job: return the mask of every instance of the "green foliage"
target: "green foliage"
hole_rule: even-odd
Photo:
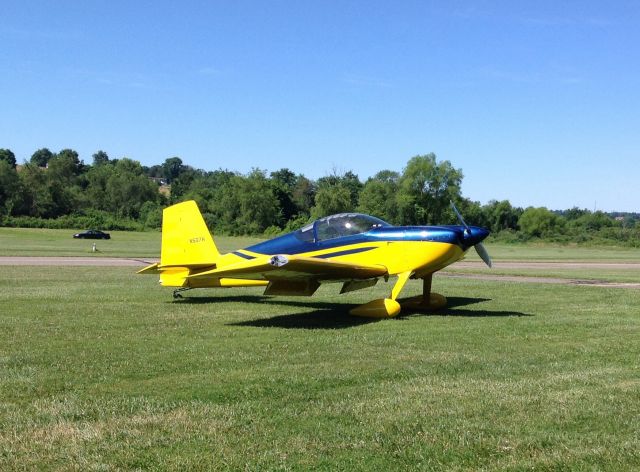
[[[399,214],[396,199],[400,174],[396,172],[388,170],[382,170],[366,181],[359,196],[358,211],[364,213],[373,215],[393,224],[399,224]]]
[[[337,213],[356,211],[374,215],[396,225],[431,224],[454,224],[458,222],[450,207],[450,201],[454,201],[469,224],[489,228],[497,240],[518,242],[536,238],[565,243],[639,245],[640,215],[620,213],[613,215],[574,208],[560,212],[512,207],[511,202],[493,200],[485,205],[464,198],[460,192],[462,171],[453,167],[449,161],[438,161],[434,153],[412,157],[401,173],[393,170],[380,171],[362,183],[353,171],[334,172],[315,181],[284,167],[268,174],[259,168],[245,174],[222,169],[208,172],[185,165],[179,157],[168,158],[162,164],[146,167],[129,158],[110,159],[106,152],[100,150],[93,154],[93,166],[85,165],[76,151],[64,148],[57,155],[43,147],[33,153],[30,161],[16,171],[14,154],[8,149],[0,149],[0,216],[16,217],[5,223],[57,227],[57,223],[47,223],[43,220],[90,214],[91,210],[111,215],[115,221],[137,221],[139,228],[155,229],[161,227],[162,209],[167,205],[190,199],[197,201],[209,225],[219,234],[275,234],[300,228],[312,219]],[[170,195],[164,196],[168,187],[157,185],[160,178],[170,181]],[[63,219],[61,225],[69,225]]]
[[[292,199],[298,210],[299,214],[309,215],[314,204],[315,200],[315,195],[317,191],[317,185],[312,181],[301,175],[297,175],[295,187],[292,190]]]
[[[85,214],[69,215],[64,215],[54,219],[28,216],[9,216],[2,219],[1,226],[7,227],[24,228],[70,229],[77,229],[79,228],[90,229],[136,231],[140,231],[145,228],[140,222],[131,219],[115,217],[111,214],[97,210],[88,210]]]
[[[620,224],[615,222],[601,211],[599,211],[592,213],[588,211],[572,221],[570,226],[574,229],[579,228],[588,231],[597,231],[604,228],[615,226],[620,226]]]
[[[308,224],[311,220],[310,216],[304,214],[300,214],[294,219],[288,221],[284,229],[283,228],[283,233],[293,232],[303,227]]]
[[[319,187],[315,197],[315,205],[312,209],[311,216],[315,219],[337,213],[353,211],[353,209],[350,189],[341,183],[325,183]]]
[[[7,162],[10,166],[15,167],[16,165],[16,159],[14,154],[11,150],[7,149],[0,149],[0,161],[2,161]]]
[[[105,152],[101,150],[93,154],[93,165],[94,167],[109,163],[109,158],[106,152]]]
[[[151,201],[147,201],[142,204],[140,209],[140,213],[138,221],[143,224],[145,228],[152,229],[160,229],[162,221],[162,206],[158,203]]]
[[[523,212],[522,209],[512,207],[509,201],[505,200],[502,201],[492,200],[484,207],[484,212],[486,217],[487,227],[493,232],[499,232],[505,230],[514,230],[518,229],[518,221]]]
[[[529,206],[520,217],[518,223],[522,231],[526,236],[533,237],[547,237],[561,232],[563,225],[563,221],[554,213],[543,207],[535,208]]]
[[[25,164],[19,174],[21,185],[23,192],[23,206],[18,215],[32,216],[36,217],[51,218],[55,217],[54,210],[55,203],[53,202],[48,179],[45,169],[35,164]]]
[[[0,216],[5,214],[9,215],[13,213],[14,207],[18,204],[21,197],[21,186],[19,177],[14,165],[12,165],[8,160],[0,159]]]
[[[111,212],[120,217],[137,219],[140,215],[140,209],[145,202],[158,202],[160,198],[156,184],[147,178],[138,162],[126,158],[122,158],[112,167],[112,171],[107,181],[105,191],[108,207]]]
[[[48,162],[55,155],[47,148],[41,148],[33,153],[30,160],[30,163],[36,166],[41,167],[46,167]]]
[[[472,201],[468,199],[462,198],[454,203],[463,216],[467,224],[474,226],[478,226],[490,229],[491,227],[488,216],[487,206],[483,206],[478,202]]]
[[[178,157],[173,157],[165,160],[164,164],[162,166],[166,180],[169,183],[173,182],[185,169],[182,160]]]
[[[280,215],[277,198],[274,194],[272,186],[266,177],[265,171],[258,169],[253,169],[245,179],[235,175],[235,179],[236,200],[239,206],[239,214],[235,222],[235,226],[233,234],[242,234],[246,231],[247,234],[255,234],[260,233],[269,227],[277,225],[280,219]]]
[[[460,199],[460,185],[463,177],[461,169],[455,169],[448,160],[437,162],[435,154],[431,153],[427,155],[416,156],[410,159],[400,179],[397,200],[400,221],[404,224],[438,224],[447,219],[451,219],[450,201]]]
[[[297,175],[288,169],[284,168],[275,172],[271,172],[270,176],[270,180],[272,188],[272,192],[278,201],[278,205],[281,212],[281,218],[283,222],[286,222],[297,216],[300,211],[295,202],[294,202],[293,191],[297,183]]]
[[[353,211],[356,207],[358,203],[358,197],[359,193],[362,188],[362,184],[357,175],[350,171],[348,171],[341,175],[334,170],[332,174],[319,178],[317,184],[318,190],[325,188],[331,188],[340,187],[346,189],[349,195],[349,203],[344,205],[337,205],[339,206],[343,206],[347,209],[341,211]],[[321,213],[321,211],[316,211],[316,213]],[[315,203],[317,204],[317,199]]]
[[[75,150],[69,149],[64,149],[59,152],[55,158],[62,160],[68,161],[68,165],[73,171],[75,175],[79,174],[83,171],[84,167],[84,163],[79,159],[79,155]],[[51,159],[48,163],[51,164]]]

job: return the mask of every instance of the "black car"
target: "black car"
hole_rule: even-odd
[[[74,234],[72,238],[85,239],[110,239],[110,234],[97,230],[88,230],[83,232]]]

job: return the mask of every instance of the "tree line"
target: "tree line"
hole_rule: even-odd
[[[552,211],[546,208],[521,208],[512,206],[508,200],[488,202],[484,206],[461,195],[462,170],[445,160],[438,160],[434,153],[412,157],[402,170],[382,170],[364,181],[351,171],[333,173],[315,180],[285,168],[270,172],[256,167],[246,174],[223,169],[207,171],[185,165],[179,157],[173,157],[149,168],[130,158],[112,159],[102,150],[93,154],[92,164],[85,164],[74,149],[64,149],[56,154],[45,147],[34,152],[29,161],[18,166],[14,155],[9,149],[0,149],[0,226],[80,227],[91,226],[106,229],[160,228],[162,209],[171,204],[190,199],[197,201],[209,226],[217,233],[234,235],[257,234],[273,235],[296,229],[313,219],[335,213],[356,211],[371,214],[397,225],[448,224],[458,223],[448,203],[454,201],[469,224],[489,228],[497,239],[516,241],[538,238],[563,242],[604,242],[640,247],[640,214],[608,214],[575,208],[562,211]]]

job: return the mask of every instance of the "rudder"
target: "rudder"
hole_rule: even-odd
[[[202,267],[214,265],[220,254],[195,201],[191,200],[173,205],[163,210],[161,253],[160,267],[174,266],[187,267]]]

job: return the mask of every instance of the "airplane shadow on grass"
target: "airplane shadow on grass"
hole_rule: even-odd
[[[341,329],[359,326],[379,321],[378,319],[364,318],[350,315],[348,311],[358,305],[354,304],[282,299],[258,295],[252,296],[209,297],[188,297],[175,302],[189,304],[224,303],[229,302],[274,305],[286,307],[296,307],[313,310],[245,321],[229,323],[230,326],[240,326],[297,329]],[[409,309],[403,309],[400,315],[392,320],[400,321],[417,316],[451,316],[477,318],[486,317],[521,317],[534,315],[511,311],[473,310],[462,308],[471,305],[486,302],[492,300],[487,298],[448,297],[448,303],[446,308],[430,312],[421,312]]]

